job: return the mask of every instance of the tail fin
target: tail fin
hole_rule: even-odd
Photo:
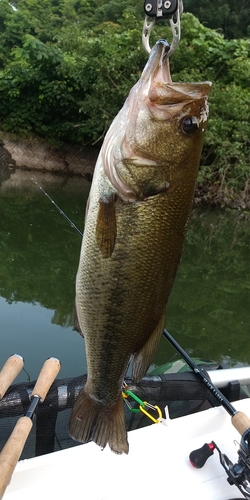
[[[69,433],[72,438],[78,441],[85,443],[91,440],[103,448],[108,444],[113,452],[119,454],[124,453],[128,453],[129,448],[125,423],[125,417],[123,405],[122,394],[119,398],[113,405],[105,405],[92,399],[86,391],[82,389],[75,403],[70,416],[69,425]]]

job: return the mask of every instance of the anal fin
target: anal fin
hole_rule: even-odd
[[[109,197],[104,197],[99,199],[99,207],[97,219],[96,232],[96,238],[97,244],[104,258],[110,258],[114,250],[117,230],[116,225],[115,202],[115,198],[113,195]]]
[[[163,334],[163,330],[165,325],[166,313],[165,308],[163,313],[155,329],[147,341],[141,349],[135,353],[133,358],[132,373],[132,378],[134,382],[138,383],[147,371],[151,363],[159,345],[160,340]]]

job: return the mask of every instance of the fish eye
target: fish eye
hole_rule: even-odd
[[[191,135],[192,134],[197,131],[199,127],[199,123],[196,117],[194,116],[188,116],[184,117],[181,123],[181,127],[184,133]]]

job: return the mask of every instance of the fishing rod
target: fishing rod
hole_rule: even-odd
[[[39,184],[34,178],[30,178],[31,181],[36,184],[39,188],[45,195],[55,207],[59,212],[67,221],[76,232],[77,232],[82,238],[83,234],[71,220],[65,213],[55,202],[44,189]]]
[[[1,499],[11,479],[12,474],[19,459],[29,434],[33,425],[33,421],[32,420],[39,402],[43,402],[50,388],[60,369],[60,362],[58,359],[51,357],[45,361],[39,375],[35,385],[31,394],[31,402],[26,414],[18,420],[7,442],[0,453],[0,499]]]
[[[250,419],[242,412],[237,411],[234,407],[221,392],[211,381],[204,371],[194,362],[184,350],[170,334],[165,328],[163,334],[164,336],[181,355],[186,362],[192,369],[207,387],[214,396],[225,409],[229,414],[232,418],[232,423],[239,433],[243,436],[247,432],[250,440]]]
[[[213,384],[210,379],[206,374],[189,356],[184,350],[170,334],[165,328],[163,334],[164,336],[181,355],[186,362],[192,369],[212,393],[219,402],[226,410],[232,418],[236,415],[237,411],[219,390]],[[248,427],[250,427],[250,420],[248,420]]]
[[[226,455],[221,452],[218,446],[214,442],[206,443],[199,449],[192,451],[189,457],[192,464],[195,468],[202,468],[208,459],[213,453],[215,449],[218,451],[221,464],[225,470],[228,476],[228,481],[230,485],[235,484],[246,498],[250,499],[250,420],[244,412],[238,411],[235,408],[212,382],[206,374],[189,356],[184,350],[170,334],[165,328],[163,335],[183,358],[190,367],[206,386],[213,395],[230,415],[232,423],[241,436],[240,448],[238,451],[239,459],[237,463],[233,464]]]

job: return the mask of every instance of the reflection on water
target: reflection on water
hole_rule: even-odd
[[[15,183],[15,177],[0,188],[0,308],[0,367],[11,353],[16,352],[25,357],[25,367],[34,380],[44,360],[51,355],[61,358],[62,363],[60,377],[76,376],[86,371],[83,339],[73,330],[74,285],[80,250],[81,239],[39,189],[30,180],[28,174],[23,174],[22,187]],[[167,327],[177,340],[192,356],[229,362],[229,364],[250,363],[249,295],[250,289],[249,255],[250,243],[250,228],[245,216],[228,212],[204,211],[194,211],[189,228],[184,253],[168,306]],[[89,186],[84,179],[42,175],[35,175],[38,181],[73,222],[82,230],[85,207]],[[164,364],[174,355],[174,349],[163,339],[155,360],[155,364]],[[27,380],[27,375],[23,373],[18,380]]]
[[[29,176],[23,174],[22,189],[19,184],[12,186],[15,180],[13,175],[9,189],[4,183],[0,191],[0,250],[1,254],[0,267],[0,331],[1,350],[0,355],[0,366],[2,366],[7,357],[15,351],[25,358],[25,366],[31,378],[35,379],[42,364],[47,357],[56,355],[62,362],[60,377],[76,376],[86,372],[86,366],[84,341],[73,328],[74,287],[80,249],[81,239],[39,189],[30,181]],[[90,185],[83,179],[76,179],[36,174],[37,180],[50,194],[56,202],[76,224],[82,231],[86,201]],[[28,379],[24,373],[19,376],[19,381]]]
[[[168,312],[167,327],[191,355],[228,363],[232,365],[239,363],[250,364],[250,317],[249,313],[250,297],[250,235],[249,214],[241,214],[228,211],[210,210],[194,211],[190,224],[182,260],[168,305]],[[157,362],[161,363],[165,355],[158,354]]]
[[[4,299],[0,297],[1,324],[0,335],[1,348],[0,363],[1,367],[10,354],[16,353],[24,356],[26,373],[23,371],[15,381],[32,380],[37,379],[37,375],[44,361],[49,357],[53,356],[59,358],[61,362],[60,378],[70,376],[86,373],[86,365],[84,345],[83,339],[76,332],[72,331],[72,317],[69,326],[61,326],[53,321],[55,311],[45,308],[39,304],[23,302],[15,302],[9,303]]]

